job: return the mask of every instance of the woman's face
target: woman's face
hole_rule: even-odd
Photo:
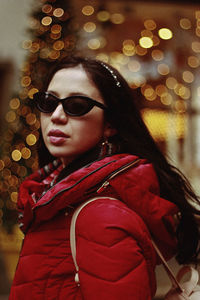
[[[66,165],[73,160],[85,152],[91,149],[99,143],[103,136],[107,138],[110,134],[110,130],[108,124],[105,124],[104,117],[104,110],[96,106],[93,107],[87,114],[80,116],[69,116],[64,112],[62,104],[59,102],[57,108],[51,113],[41,113],[41,128],[45,144],[49,151],[52,155],[61,159],[64,165]],[[49,84],[47,91],[61,99],[74,95],[80,95],[87,96],[99,102],[105,104],[98,90],[89,78],[86,72],[81,66],[76,66],[78,67],[62,69],[56,72]]]

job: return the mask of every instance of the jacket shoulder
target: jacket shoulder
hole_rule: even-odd
[[[86,205],[82,210],[77,220],[77,234],[90,240],[110,246],[115,243],[119,240],[124,238],[129,235],[137,239],[141,239],[143,237],[149,237],[149,233],[147,228],[140,216],[136,214],[133,210],[129,209],[123,202],[117,199],[113,200],[109,197],[99,197],[94,201]]]

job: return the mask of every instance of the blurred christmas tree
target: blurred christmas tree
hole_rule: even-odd
[[[0,142],[0,152],[1,156],[0,163],[0,225],[4,225],[9,229],[11,229],[16,220],[16,204],[18,193],[18,188],[21,181],[38,167],[37,160],[36,145],[39,135],[39,130],[40,126],[37,113],[31,103],[34,93],[41,89],[45,75],[52,64],[75,51],[77,35],[77,26],[74,20],[72,7],[70,1],[56,0],[45,1],[41,0],[34,9],[34,11],[30,18],[30,39],[23,42],[22,47],[28,52],[26,60],[21,70],[20,90],[18,94],[14,95],[9,104],[9,110],[5,116],[7,123]]]

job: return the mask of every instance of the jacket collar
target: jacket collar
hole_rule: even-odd
[[[45,179],[44,169],[40,170],[27,178],[21,185],[19,190],[18,207],[20,212],[24,212],[24,223],[30,223],[31,219],[36,217],[37,221],[47,220],[53,217],[59,211],[68,207],[75,206],[79,203],[90,197],[90,193],[92,193],[98,189],[110,174],[128,164],[136,160],[136,156],[125,154],[117,154],[112,156],[108,156],[101,160],[95,161],[77,170],[61,180],[51,187],[44,193],[45,184],[41,181]],[[37,202],[36,202],[33,197],[34,192],[41,196]],[[49,175],[47,171],[47,178]]]

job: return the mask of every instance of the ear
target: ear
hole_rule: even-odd
[[[117,132],[118,131],[114,128],[113,128],[111,124],[107,122],[105,125],[104,132],[104,137],[108,137],[107,138],[114,136]]]

